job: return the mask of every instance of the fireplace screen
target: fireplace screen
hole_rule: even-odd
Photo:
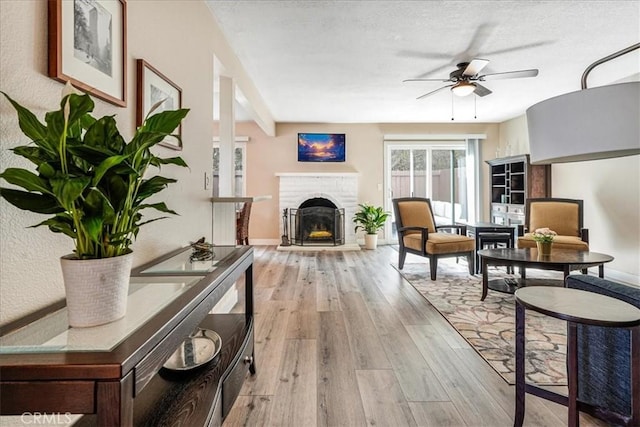
[[[298,245],[331,245],[335,246],[344,244],[344,209],[338,209],[330,200],[319,198],[307,200],[296,209],[293,208],[289,210],[289,215],[291,235],[291,244]]]

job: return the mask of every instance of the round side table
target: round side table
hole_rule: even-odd
[[[579,416],[577,396],[578,389],[577,364],[577,324],[619,328],[631,328],[631,355],[640,355],[640,309],[623,301],[595,293],[576,289],[541,286],[523,287],[515,291],[516,311],[516,380],[515,413],[514,426],[522,426],[525,413],[525,392],[568,406],[568,427],[579,426]],[[568,397],[525,382],[524,360],[525,348],[525,308],[568,322],[567,339],[567,363]],[[631,425],[640,425],[640,398],[635,396],[632,405]],[[633,366],[631,372],[632,384],[640,384],[640,366]]]

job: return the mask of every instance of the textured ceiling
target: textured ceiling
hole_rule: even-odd
[[[289,1],[245,1],[207,1],[225,36],[259,91],[277,122],[331,122],[342,123],[391,122],[451,122],[452,114],[457,122],[501,122],[524,113],[529,106],[548,98],[580,89],[580,77],[588,65],[601,58],[640,41],[640,1]],[[447,78],[458,62],[467,61],[475,57],[491,60],[481,74],[535,68],[541,72],[534,78],[488,81],[482,84],[494,92],[486,97],[453,97],[448,89],[420,100],[416,98],[445,84],[436,82],[401,82],[414,77]],[[640,75],[640,49],[632,53],[596,68],[589,77],[589,88]]]

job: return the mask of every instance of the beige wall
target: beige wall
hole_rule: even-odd
[[[181,215],[143,226],[134,247],[136,265],[202,236],[211,237],[209,192],[203,189],[203,174],[211,168],[212,141],[214,37],[212,30],[213,18],[204,3],[199,1],[153,1],[129,0],[128,4],[128,71],[127,108],[120,108],[96,99],[96,115],[115,114],[121,131],[127,140],[131,137],[135,124],[135,59],[142,57],[183,89],[183,106],[192,109],[183,124],[184,150],[179,154],[189,163],[190,169],[164,167],[162,174],[178,178],[178,182],[159,196]],[[46,217],[21,211],[0,199],[0,324],[65,297],[58,258],[73,249],[71,240],[50,232],[45,228],[30,229],[25,228],[41,221]],[[57,109],[63,84],[47,77],[47,1],[0,1],[0,88],[42,117],[45,111]],[[7,149],[28,142],[18,129],[16,116],[9,103],[2,99],[0,103],[0,118],[1,139],[0,162],[3,168],[24,164]],[[174,155],[173,151],[158,147],[162,155]]]
[[[611,273],[612,278],[636,284],[640,282],[640,155],[620,158],[552,165],[552,197],[582,199],[584,203],[584,224],[589,229],[591,250],[612,255],[616,259],[605,267],[605,274]],[[529,153],[529,144],[526,120],[527,116],[523,115],[500,124],[500,153],[505,156],[507,143],[512,145],[512,155]]]
[[[252,216],[250,224],[250,236],[253,241],[280,240],[279,226],[281,219],[278,203],[278,190],[279,180],[275,174],[282,172],[360,172],[358,201],[383,205],[383,190],[378,188],[378,184],[383,185],[383,158],[384,154],[383,139],[384,134],[486,134],[487,138],[482,144],[483,160],[493,158],[498,139],[498,124],[337,124],[295,123],[277,124],[277,137],[267,137],[255,124],[243,122],[236,126],[236,135],[249,136],[250,140],[247,145],[247,195],[273,195],[272,200],[256,203],[252,209]],[[297,161],[297,132],[346,133],[347,159],[346,163],[302,163]],[[487,165],[482,161],[482,176],[487,176],[488,171]],[[481,210],[483,215],[488,215],[488,207]],[[351,227],[351,218],[346,218],[347,225]],[[488,199],[488,189],[484,189],[485,199]]]
[[[515,155],[530,154],[529,143],[528,130],[527,126],[526,115],[522,115],[500,124],[499,135],[499,144],[496,150],[493,154],[495,158],[497,153],[499,157],[505,157]]]

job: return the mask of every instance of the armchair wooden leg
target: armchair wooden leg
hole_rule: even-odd
[[[436,280],[437,272],[437,257],[435,256],[433,256],[429,258],[430,260],[430,276],[431,280],[435,281]]]
[[[474,251],[467,253],[467,258],[469,274],[472,275],[474,275],[475,271],[475,264],[474,266],[475,258],[475,251]]]
[[[399,252],[399,262],[398,260],[399,269],[401,269],[403,268],[406,257],[406,252],[405,250],[401,248]]]

